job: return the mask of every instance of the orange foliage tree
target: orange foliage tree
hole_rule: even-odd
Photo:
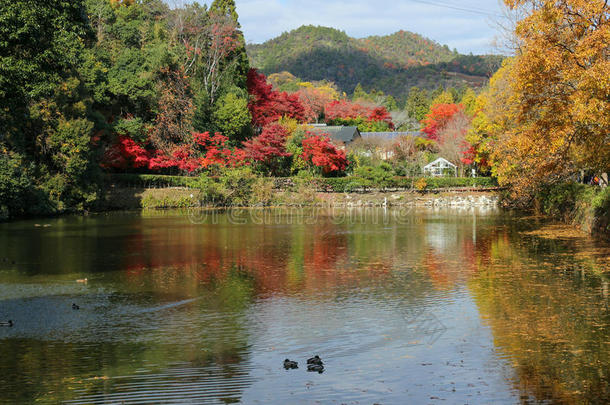
[[[429,139],[437,140],[439,132],[443,130],[450,121],[454,115],[464,109],[461,104],[436,104],[431,107],[431,110],[422,121],[423,131]]]
[[[610,171],[610,57],[608,45],[610,41],[610,4],[604,0],[504,0],[509,7],[526,9],[528,15],[517,24],[516,32],[520,45],[510,74],[512,108],[507,112],[513,115],[514,126],[505,130],[499,139],[494,154],[499,163],[495,169],[501,183],[512,185],[517,194],[528,194],[544,182],[561,181],[579,170]]]

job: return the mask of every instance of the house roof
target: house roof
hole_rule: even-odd
[[[449,166],[455,168],[458,166],[443,158],[439,158],[425,166],[424,169],[431,168],[435,166],[442,166],[447,167]]]
[[[313,127],[311,131],[318,134],[328,134],[333,141],[338,142],[349,143],[353,141],[358,138],[361,138],[361,134],[356,126],[317,126]]]
[[[422,136],[421,132],[415,131],[410,131],[408,132],[362,132],[361,134],[362,138],[382,138],[388,140],[403,137],[418,137]]]

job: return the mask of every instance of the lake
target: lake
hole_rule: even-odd
[[[0,403],[134,404],[139,403],[351,404],[458,403],[604,403],[610,396],[610,315],[609,306],[610,246],[539,218],[487,209],[374,209],[340,210],[296,209],[290,210],[184,211],[147,211],[0,223],[0,321],[14,320],[14,327],[0,327]],[[307,372],[306,359],[318,353],[325,363],[324,373]],[[282,365],[285,358],[298,361],[299,369],[285,370]]]

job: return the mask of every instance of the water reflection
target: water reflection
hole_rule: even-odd
[[[585,238],[549,240],[525,232],[545,226],[544,221],[497,212],[443,209],[396,212],[383,210],[245,211],[199,215],[197,222],[186,212],[119,213],[79,218],[68,217],[49,221],[50,227],[37,227],[30,221],[0,225],[0,270],[0,319],[15,319],[15,328],[0,328],[0,399],[10,402],[134,403],[138,402],[243,403],[379,402],[392,403],[445,401],[487,403],[537,402],[594,403],[610,396],[607,370],[610,363],[608,299],[608,246]],[[301,361],[318,352],[328,363],[323,375],[284,371],[280,364],[287,356]],[[82,310],[71,310],[71,302],[78,302]],[[87,284],[74,282],[87,277]]]

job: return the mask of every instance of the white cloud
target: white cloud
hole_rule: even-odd
[[[451,48],[456,48],[463,53],[486,53],[493,52],[491,44],[496,34],[490,23],[493,17],[476,13],[501,14],[498,0],[423,0],[423,4],[417,0],[307,0],[236,0],[237,8],[244,33],[248,42],[260,43],[303,25],[322,25],[344,30],[349,36],[362,37],[373,35],[386,35],[401,30],[411,31],[423,35]],[[439,3],[455,7],[469,9],[476,12],[466,12],[444,7],[439,7],[428,3]]]

